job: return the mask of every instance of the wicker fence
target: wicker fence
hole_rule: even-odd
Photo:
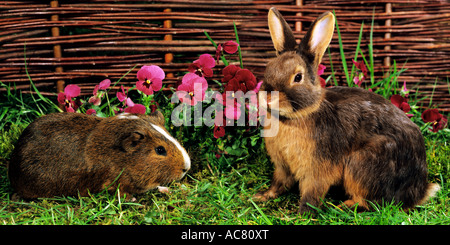
[[[369,42],[370,24],[374,15],[373,35],[376,79],[381,78],[395,60],[399,68],[403,67],[409,69],[400,76],[400,81],[406,81],[408,88],[414,88],[424,98],[423,102],[428,105],[429,97],[433,95],[432,101],[442,110],[450,111],[450,90],[448,82],[450,71],[450,5],[447,0],[372,0],[360,1],[338,0],[330,1],[310,0],[257,0],[253,1],[221,0],[167,0],[145,1],[109,0],[51,1],[0,1],[0,81],[7,84],[13,84],[24,92],[29,92],[30,83],[25,70],[25,53],[29,75],[39,89],[47,95],[53,95],[67,84],[75,83],[82,87],[82,94],[90,94],[97,83],[106,78],[116,81],[133,67],[138,66],[120,81],[119,85],[131,86],[135,83],[137,69],[143,65],[153,64],[161,66],[168,75],[164,81],[169,87],[175,85],[190,63],[203,53],[214,54],[214,49],[204,34],[206,30],[217,43],[234,40],[233,21],[237,25],[243,56],[244,66],[253,71],[258,78],[262,78],[267,61],[275,55],[267,27],[267,9],[275,5],[292,26],[296,36],[300,39],[314,19],[324,11],[335,10],[341,31],[348,64],[354,56],[361,24],[365,22],[362,44],[364,54],[368,55],[367,46]],[[346,83],[341,69],[338,39],[336,33],[331,45],[331,56],[339,82]],[[220,79],[220,64],[215,71],[216,78]],[[323,63],[328,67],[331,61],[325,57]],[[324,74],[330,75],[329,67]]]

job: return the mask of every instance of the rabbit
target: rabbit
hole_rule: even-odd
[[[85,196],[105,190],[114,191],[118,188],[121,195],[132,198],[132,194],[143,193],[154,188],[167,193],[167,188],[159,186],[183,178],[191,165],[190,157],[186,151],[164,128],[164,117],[158,110],[149,115],[131,114],[126,113],[108,118],[101,118],[96,116],[77,113],[54,113],[40,117],[30,124],[23,132],[15,146],[8,168],[8,175],[12,186],[18,196],[25,199],[34,199],[40,197],[67,196]]]
[[[369,202],[378,203],[384,200],[403,204],[403,208],[408,209],[423,203],[440,189],[440,185],[427,182],[427,167],[424,140],[418,126],[388,100],[370,91],[355,87],[337,87],[322,88],[317,72],[321,59],[333,36],[335,21],[333,13],[327,12],[318,17],[298,45],[292,31],[278,10],[271,8],[268,14],[268,25],[277,56],[267,64],[263,83],[260,90],[267,93],[266,105],[268,117],[278,114],[278,134],[273,137],[264,137],[266,150],[275,166],[271,185],[268,190],[254,195],[256,201],[265,201],[271,198],[275,198],[298,183],[300,193],[299,214],[315,211],[311,206],[318,208],[330,187],[341,186],[349,199],[342,203],[349,207],[356,205],[361,210],[370,210]],[[278,95],[271,95],[273,91],[277,91]]]

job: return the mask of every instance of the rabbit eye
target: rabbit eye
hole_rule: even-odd
[[[159,146],[155,148],[155,152],[159,155],[161,155],[166,156],[167,154],[166,150],[163,146]]]
[[[300,83],[301,82],[303,77],[301,73],[297,73],[294,78],[294,83]]]

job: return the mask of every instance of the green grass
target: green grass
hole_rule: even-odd
[[[42,198],[32,201],[12,200],[12,193],[7,176],[6,163],[12,148],[12,144],[18,137],[25,125],[13,125],[7,130],[3,130],[0,136],[3,143],[1,149],[2,159],[0,165],[0,224],[38,224],[42,225],[65,224],[125,224],[153,224],[214,225],[218,224],[235,225],[282,225],[304,224],[315,225],[319,224],[342,225],[420,225],[450,224],[450,193],[448,181],[450,174],[450,147],[448,141],[431,136],[426,139],[430,181],[440,183],[443,189],[429,202],[409,212],[402,211],[401,207],[387,203],[373,205],[373,211],[359,213],[354,210],[337,208],[339,201],[326,197],[321,207],[314,216],[309,215],[301,217],[297,215],[299,196],[294,190],[268,202],[260,203],[252,201],[252,196],[261,190],[269,187],[273,167],[262,148],[256,158],[244,161],[226,171],[221,171],[208,167],[206,159],[192,164],[197,165],[196,169],[180,182],[170,184],[171,194],[166,194],[153,191],[135,196],[137,200],[133,202],[126,200],[117,193],[107,193],[93,194],[89,197],[66,197]]]

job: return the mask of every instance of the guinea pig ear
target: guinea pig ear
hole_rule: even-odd
[[[316,68],[320,64],[323,55],[331,41],[333,36],[335,23],[335,19],[334,15],[330,12],[326,12],[318,17],[315,21],[311,26],[305,36],[300,43],[298,51],[304,57],[308,58],[310,63],[311,61]]]
[[[150,113],[150,116],[154,118],[155,119],[157,124],[160,125],[164,126],[165,122],[165,119],[163,115],[159,110],[155,110],[154,112]]]
[[[127,133],[121,143],[122,144],[122,148],[125,152],[129,152],[134,150],[143,140],[146,137],[142,133],[135,131],[136,132]]]
[[[271,37],[273,43],[278,55],[279,55],[286,51],[292,51],[296,50],[297,44],[293,33],[290,27],[280,13],[276,8],[272,7],[269,11],[268,16],[268,24]]]

